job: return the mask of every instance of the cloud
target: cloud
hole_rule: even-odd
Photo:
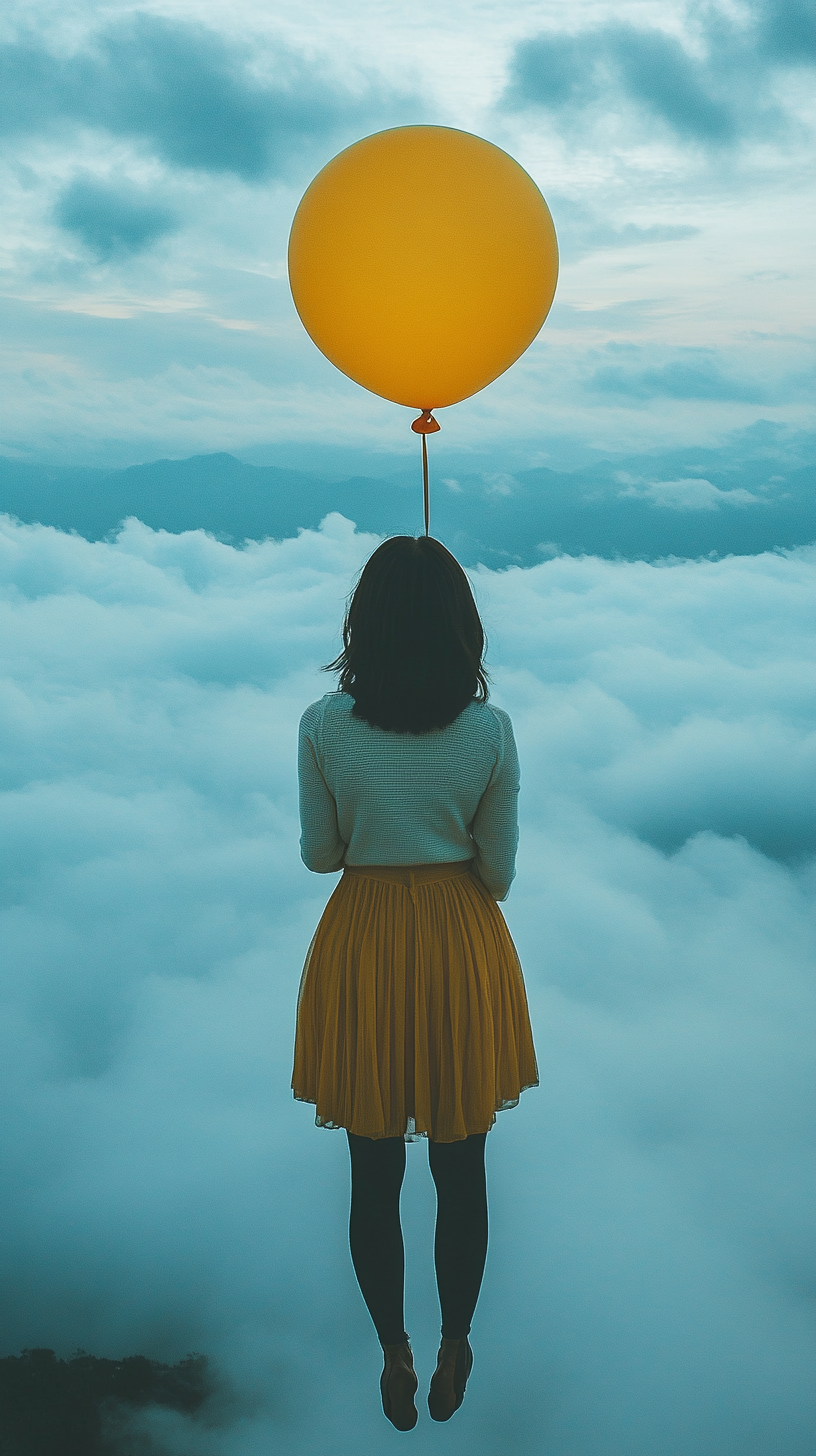
[[[723,504],[740,507],[769,504],[768,498],[759,496],[741,487],[724,490],[702,477],[692,477],[675,480],[633,480],[623,472],[618,474],[618,478],[625,487],[620,493],[621,498],[634,497],[649,500],[658,507],[679,511],[718,510]]]
[[[697,20],[697,34],[684,41],[659,29],[648,29],[614,21],[570,35],[547,33],[521,41],[515,50],[503,103],[507,109],[543,108],[575,123],[583,113],[597,110],[606,124],[621,103],[634,107],[642,122],[660,123],[682,141],[712,148],[730,147],[758,127],[778,129],[782,115],[770,94],[773,70],[815,63],[812,13],[803,6],[772,3],[747,12],[748,23],[730,22],[713,9]]]
[[[797,629],[786,666],[750,646],[734,651],[741,623],[758,645],[766,621],[775,617],[779,576],[791,580],[793,605],[810,570],[811,547],[803,555],[735,557],[719,562],[652,566],[594,563],[587,569],[566,556],[531,570],[483,575],[502,662],[501,690],[527,725],[530,755],[548,768],[535,795],[539,820],[549,820],[553,799],[578,802],[617,827],[634,826],[659,848],[674,847],[696,833],[740,834],[765,852],[795,859],[813,844],[814,823],[800,792],[806,759],[816,747],[809,729],[790,731],[804,704],[804,638]],[[621,784],[620,796],[605,797],[613,780]],[[576,596],[584,598],[577,617],[571,609]],[[627,607],[621,612],[619,592],[625,592]]]
[[[696,140],[719,142],[732,140],[735,132],[735,118],[702,77],[700,68],[677,41],[663,34],[630,30],[621,32],[616,44],[612,44],[624,89],[631,98],[668,123],[679,135]]]
[[[249,182],[286,175],[292,159],[308,144],[331,135],[342,125],[372,115],[372,95],[354,99],[281,44],[276,50],[273,85],[255,78],[247,67],[250,56],[202,25],[139,12],[99,30],[91,47],[69,57],[53,55],[36,41],[3,45],[1,75],[5,93],[3,124],[6,131],[39,133],[69,122],[142,141],[155,155],[174,166],[235,175]]]
[[[318,1131],[288,1091],[293,1021],[301,959],[333,880],[309,876],[298,861],[294,752],[299,711],[329,684],[317,667],[335,651],[345,594],[374,542],[334,515],[315,533],[237,550],[199,532],[152,532],[133,520],[109,543],[5,522],[7,722],[4,732],[4,1074],[8,1091],[3,1292],[4,1343],[176,1359],[195,1348],[209,1355],[234,1394],[212,1426],[156,1411],[136,1419],[130,1442],[216,1456],[380,1449],[377,1346],[353,1280],[347,1251],[347,1156],[342,1135]],[[807,1290],[812,1278],[808,1118],[810,969],[801,785],[811,744],[803,605],[811,588],[812,552],[661,566],[559,558],[531,569],[473,573],[489,636],[495,697],[515,718],[523,771],[520,872],[506,910],[525,966],[543,1083],[490,1133],[491,1251],[473,1336],[478,1364],[450,1441],[467,1456],[568,1449],[576,1455],[807,1450],[813,1417]],[[438,1328],[432,1269],[433,1197],[421,1146],[411,1148],[404,1200],[409,1278],[408,1320],[423,1381],[431,1371]],[[421,1415],[413,1445],[430,1452],[434,1433]],[[530,1388],[558,1394],[530,1404]]]
[[[684,137],[707,142],[731,141],[736,125],[728,108],[710,92],[701,74],[702,68],[677,40],[660,32],[639,31],[627,25],[613,24],[596,31],[588,31],[575,36],[543,36],[521,43],[516,51],[507,101],[510,106],[541,106],[549,109],[582,108],[595,103],[604,92],[615,88]]]
[[[620,223],[593,204],[552,190],[548,193],[550,205],[557,222],[559,248],[564,259],[573,262],[586,255],[601,250],[614,249],[649,248],[655,244],[685,241],[700,234],[700,227],[682,222]],[[563,306],[556,302],[556,309]]]
[[[809,0],[766,0],[756,6],[755,12],[758,18],[760,39],[773,57],[792,65],[816,65],[816,17]]]
[[[65,189],[55,209],[55,220],[64,228],[75,233],[86,246],[102,260],[134,254],[145,250],[160,238],[174,231],[177,225],[174,215],[167,207],[144,200],[135,187],[113,186],[87,178],[77,178]]]
[[[689,350],[685,359],[681,358],[656,366],[639,369],[625,369],[617,365],[603,366],[593,371],[587,381],[587,388],[602,394],[619,395],[639,399],[666,398],[685,400],[720,400],[754,402],[767,402],[770,391],[776,393],[776,386],[762,385],[727,374],[711,354],[703,350]]]

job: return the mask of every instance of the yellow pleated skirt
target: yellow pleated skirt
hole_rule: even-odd
[[[317,1124],[372,1138],[425,1135],[438,1142],[450,1142],[490,1130],[498,1111],[517,1105],[521,1091],[539,1082],[523,976],[515,947],[499,907],[467,862],[453,864],[347,867],[324,912],[307,955],[300,986],[292,1089],[296,1098],[315,1105]]]

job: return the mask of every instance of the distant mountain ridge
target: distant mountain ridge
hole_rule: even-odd
[[[571,473],[540,468],[508,474],[482,473],[432,478],[432,530],[466,565],[530,565],[554,553],[644,559],[754,553],[806,544],[814,539],[814,469],[767,456],[735,458],[733,451],[688,449],[600,462]],[[295,536],[299,528],[316,528],[328,512],[339,511],[366,532],[418,534],[422,527],[419,475],[402,471],[383,480],[357,475],[342,480],[290,469],[246,464],[224,452],[113,469],[43,466],[5,460],[0,473],[0,509],[26,522],[40,522],[96,540],[106,538],[128,515],[173,533],[202,528],[229,542]]]

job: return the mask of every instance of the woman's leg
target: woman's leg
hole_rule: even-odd
[[[382,1345],[398,1344],[404,1340],[404,1250],[399,1210],[400,1194],[406,1163],[405,1141],[401,1137],[371,1139],[348,1133],[351,1164],[351,1205],[349,1235],[352,1261],[360,1288]]]
[[[428,1140],[429,1161],[437,1192],[437,1214],[435,1240],[435,1264],[442,1319],[442,1336],[447,1339],[459,1339],[468,1334],[480,1289],[486,1257],[488,1237],[488,1215],[484,1158],[486,1134],[474,1134],[459,1142],[439,1143]]]

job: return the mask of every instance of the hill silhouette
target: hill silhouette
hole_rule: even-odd
[[[166,1365],[137,1355],[118,1360],[99,1358],[80,1351],[67,1360],[59,1359],[52,1349],[26,1349],[20,1355],[0,1358],[0,1415],[3,1456],[111,1456],[122,1449],[116,1433],[124,1415],[139,1407],[159,1405],[188,1414],[198,1411],[213,1389],[206,1357],[192,1354],[174,1365]]]
[[[509,474],[461,474],[432,480],[432,530],[467,565],[531,565],[555,553],[630,559],[746,554],[806,544],[814,538],[813,467],[775,458],[766,450],[678,450],[593,464],[573,473],[542,468]],[[201,528],[231,542],[295,536],[300,528],[316,528],[327,513],[338,510],[363,530],[380,534],[415,533],[421,529],[421,491],[417,472],[401,470],[388,478],[328,478],[297,470],[250,465],[224,453],[161,461],[115,470],[34,465],[6,460],[0,475],[0,508],[22,520],[73,530],[91,540],[106,538],[129,515],[152,527],[176,533]]]

